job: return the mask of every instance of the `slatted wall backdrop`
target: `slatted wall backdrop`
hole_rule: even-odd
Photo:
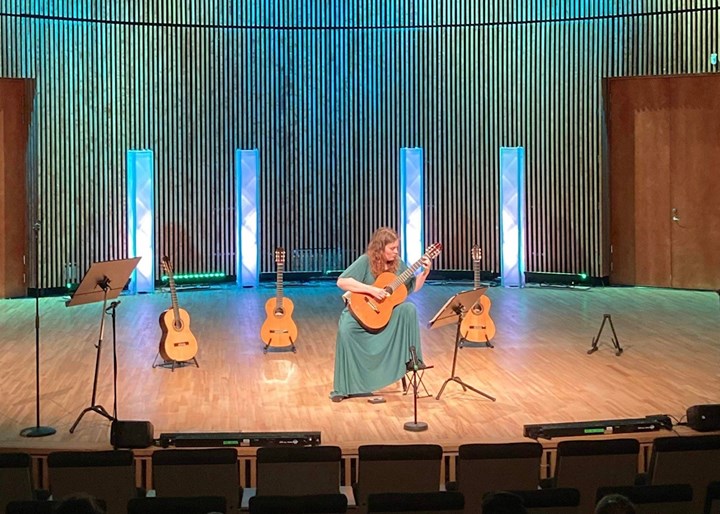
[[[41,278],[46,287],[61,287],[66,281],[66,266],[73,263],[79,275],[94,261],[126,257],[126,150],[152,148],[156,172],[156,249],[171,256],[177,273],[221,271],[234,276],[234,149],[260,149],[260,227],[261,271],[274,271],[273,248],[283,245],[288,251],[287,270],[343,268],[363,250],[371,231],[379,225],[399,226],[399,148],[420,146],[425,150],[425,240],[445,243],[436,267],[449,270],[471,270],[470,247],[476,242],[484,249],[483,270],[499,271],[499,147],[522,146],[526,149],[527,271],[608,275],[602,81],[603,77],[715,72],[709,54],[718,51],[719,0],[524,1],[520,0],[436,2],[428,0],[385,0],[230,2],[226,0],[139,0],[131,2],[100,2],[93,0],[18,0],[0,3],[0,77],[33,77],[38,82],[29,165],[29,220],[42,219]]]

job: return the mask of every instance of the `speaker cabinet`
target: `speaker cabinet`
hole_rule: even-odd
[[[138,448],[147,448],[154,444],[154,426],[148,421],[126,421],[114,420],[111,425],[110,441],[114,448],[125,448],[129,449]]]
[[[720,430],[720,404],[706,404],[704,405],[697,405],[689,407],[686,412],[688,426],[694,430],[702,432]]]

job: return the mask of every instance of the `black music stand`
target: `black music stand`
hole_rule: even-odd
[[[428,324],[428,328],[437,328],[455,322],[457,323],[454,354],[451,375],[443,384],[435,399],[439,400],[447,384],[452,381],[460,384],[465,392],[467,388],[495,402],[495,398],[467,384],[455,374],[458,350],[462,341],[461,330],[461,323],[467,311],[478,302],[487,289],[487,287],[480,288],[461,292],[455,295],[448,300]]]
[[[94,263],[88,270],[70,300],[65,303],[67,307],[103,301],[99,338],[96,346],[96,357],[91,402],[90,406],[82,411],[70,429],[72,434],[86,412],[93,411],[112,421],[117,420],[117,361],[115,323],[116,308],[121,301],[113,301],[108,308],[107,301],[116,299],[127,283],[132,272],[140,261],[140,257]],[[103,406],[96,403],[96,396],[100,361],[104,332],[105,314],[110,314],[112,318],[113,366],[113,380],[114,392],[113,415],[109,414]]]

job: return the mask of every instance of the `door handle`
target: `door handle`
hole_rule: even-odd
[[[676,208],[673,208],[672,211],[672,221],[677,222],[681,221],[680,220],[678,213]]]

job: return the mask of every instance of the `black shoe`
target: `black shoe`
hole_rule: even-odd
[[[340,395],[336,395],[331,397],[331,401],[337,403],[338,403],[344,400],[348,396]]]

